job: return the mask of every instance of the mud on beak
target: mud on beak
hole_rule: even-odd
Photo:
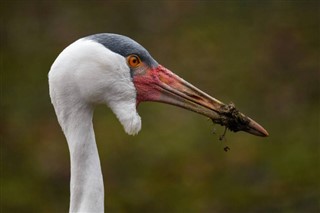
[[[244,131],[254,135],[265,137],[269,135],[265,129],[255,121],[238,111],[233,104],[225,104],[214,98],[192,85],[161,65],[160,65],[155,68],[148,68],[134,74],[133,81],[137,91],[137,104],[144,101],[152,101],[165,103],[181,107],[203,115],[210,118],[215,123],[225,126],[232,131],[236,132],[239,131]]]

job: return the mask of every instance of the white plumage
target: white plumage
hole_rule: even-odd
[[[108,105],[116,115],[124,127],[125,131],[129,134],[133,135],[138,133],[141,128],[141,120],[136,110],[136,91],[130,76],[130,72],[124,57],[109,50],[99,43],[85,39],[80,39],[69,46],[61,53],[53,64],[50,70],[49,75],[50,95],[61,125],[64,125],[66,116],[74,113],[78,107],[86,107],[91,108],[96,104],[103,103]]]
[[[53,104],[60,124],[67,139],[71,157],[71,180],[70,187],[71,193],[70,212],[104,212],[104,192],[103,181],[98,153],[92,124],[93,108],[95,104],[104,103],[108,105],[116,115],[124,127],[125,131],[129,134],[137,134],[141,128],[141,120],[136,110],[136,92],[130,77],[129,69],[125,62],[125,58],[109,50],[100,44],[89,40],[80,39],[69,46],[60,54],[52,66],[49,73],[50,96]]]

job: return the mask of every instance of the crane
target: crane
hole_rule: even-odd
[[[157,62],[143,46],[126,36],[109,33],[101,33],[92,35],[79,39],[67,47],[61,52],[52,65],[48,75],[50,96],[59,123],[67,140],[70,155],[71,167],[70,190],[70,212],[104,212],[104,186],[99,156],[96,144],[92,121],[94,108],[98,104],[106,104],[113,112],[123,126],[126,133],[133,135],[137,134],[141,128],[141,119],[137,111],[137,107],[141,102],[150,101],[160,102],[175,105],[195,112],[210,118],[215,122],[231,128],[231,124],[222,122],[231,119],[233,115],[226,113],[226,105],[187,82]],[[242,130],[258,136],[268,136],[268,132],[256,122],[241,113],[237,113],[246,118],[235,131]]]

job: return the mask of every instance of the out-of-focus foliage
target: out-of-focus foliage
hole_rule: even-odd
[[[69,156],[67,144],[55,116],[48,93],[47,73],[58,54],[69,44],[81,37],[100,32],[113,32],[129,36],[145,46],[156,60],[203,90],[225,102],[234,102],[239,109],[266,127],[270,134],[270,138],[261,138],[243,133],[228,133],[226,142],[220,142],[217,137],[224,132],[222,127],[214,126],[202,116],[170,106],[153,103],[143,104],[138,108],[143,121],[143,129],[137,137],[127,136],[116,118],[106,106],[99,106],[95,112],[94,123],[104,177],[106,193],[106,212],[319,212],[319,53],[319,3],[315,1],[247,1],[193,1],[180,2],[171,1],[154,3],[146,1],[22,1],[2,0],[1,5],[1,123],[1,212],[67,212],[69,202]],[[226,144],[232,149],[227,153],[222,150]],[[213,128],[217,129],[213,135]]]

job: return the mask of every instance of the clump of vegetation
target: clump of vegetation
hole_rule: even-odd
[[[226,104],[222,106],[220,111],[219,112],[219,116],[216,118],[211,119],[214,123],[219,124],[234,132],[240,131],[242,130],[246,130],[250,121],[248,117],[243,114],[237,109],[233,103],[229,103],[231,104]],[[224,132],[223,136],[223,138],[225,134]]]
[[[220,137],[219,135],[219,140],[221,141],[225,140],[226,133],[228,129],[231,131],[235,132],[247,129],[249,124],[250,120],[237,109],[233,103],[229,103],[231,104],[226,104],[222,106],[220,111],[219,114],[220,116],[216,118],[212,118],[213,123],[219,124],[226,127],[225,128],[224,132]],[[226,152],[230,150],[229,146],[224,146],[224,151]]]

